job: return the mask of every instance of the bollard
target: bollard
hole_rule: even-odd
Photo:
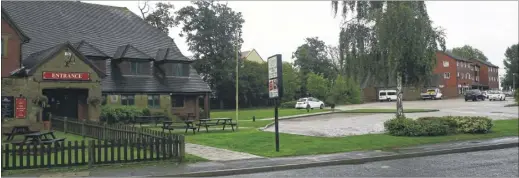
[[[253,116],[252,121],[255,122],[255,116]]]

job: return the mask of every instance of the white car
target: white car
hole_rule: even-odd
[[[311,108],[309,109],[318,108],[323,109],[325,107],[323,102],[315,98],[311,97],[306,97],[308,98],[300,98],[297,102],[295,106],[296,109],[306,109],[308,105]]]
[[[506,100],[506,96],[503,92],[499,91],[488,91],[487,94],[488,98],[490,101],[494,101],[498,100],[501,101]]]

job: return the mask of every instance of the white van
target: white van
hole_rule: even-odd
[[[397,99],[397,94],[396,96],[397,91],[395,90],[380,90],[378,96],[378,100],[382,102],[383,101],[396,101]]]

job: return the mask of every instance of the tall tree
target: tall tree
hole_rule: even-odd
[[[168,2],[169,3],[165,3],[159,2],[155,4],[155,8],[154,10],[150,10],[150,6],[148,1],[145,1],[142,5],[139,2],[139,9],[141,13],[141,17],[147,22],[151,25],[157,28],[167,34],[169,33],[169,28],[172,28],[177,26],[178,24],[172,12],[170,12],[174,10],[174,6]]]
[[[296,70],[295,69],[292,65],[292,64],[287,62],[283,62],[282,66],[283,78],[283,87],[284,91],[283,95],[283,102],[291,101],[295,99],[296,99],[296,95],[300,89],[300,80]]]
[[[404,2],[386,1],[340,1],[332,1],[332,8],[336,14],[340,8],[343,18],[354,23],[345,23],[346,28],[342,30],[356,29],[362,37],[356,37],[356,39],[363,39],[368,41],[356,45],[366,49],[367,56],[364,59],[373,66],[383,65],[387,70],[370,70],[380,75],[386,75],[392,78],[396,78],[397,92],[396,117],[404,117],[402,99],[403,96],[402,91],[402,85],[413,85],[418,86],[422,84],[431,76],[433,68],[435,64],[435,53],[440,46],[445,51],[445,45],[444,34],[442,30],[433,28],[427,12],[425,3],[422,1],[408,1]],[[350,16],[354,16],[350,19],[346,19]],[[362,49],[358,47],[354,49]]]
[[[304,96],[307,91],[307,82],[308,74],[311,73],[322,75],[324,78],[329,79],[335,77],[334,71],[330,70],[331,64],[326,51],[326,46],[324,42],[316,37],[306,38],[305,43],[298,47],[296,51],[294,52],[292,57],[295,58],[294,66],[298,68],[300,72],[301,82],[301,91]]]
[[[448,52],[450,52],[457,56],[468,59],[478,59],[486,61],[488,61],[488,59],[484,54],[483,52],[478,49],[473,47],[469,45],[465,45],[461,47],[456,47],[452,49],[448,50]]]
[[[501,84],[503,88],[512,89],[517,89],[519,86],[519,44],[514,44],[506,49],[505,54],[505,58],[503,61],[504,66],[506,71],[503,79]]]
[[[178,11],[176,20],[183,25],[180,36],[185,36],[190,51],[192,51],[196,60],[194,66],[215,93],[220,102],[220,107],[225,105],[234,106],[235,85],[235,80],[236,50],[241,48],[243,41],[241,36],[242,32],[242,26],[244,22],[241,12],[236,12],[225,4],[209,1],[200,0],[198,1],[193,1],[192,5],[184,7]]]

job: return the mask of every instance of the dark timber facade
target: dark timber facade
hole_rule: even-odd
[[[133,105],[148,108],[153,112],[163,112],[169,115],[191,115],[197,118],[209,116],[209,95],[211,91],[207,83],[203,81],[191,64],[193,61],[185,57],[179,50],[172,38],[147,23],[126,8],[107,6],[71,1],[2,1],[2,96],[23,97],[27,99],[27,115],[25,119],[13,119],[19,123],[38,122],[46,119],[46,113],[80,119],[99,120],[100,108],[97,104]],[[41,98],[48,98],[42,104]]]

